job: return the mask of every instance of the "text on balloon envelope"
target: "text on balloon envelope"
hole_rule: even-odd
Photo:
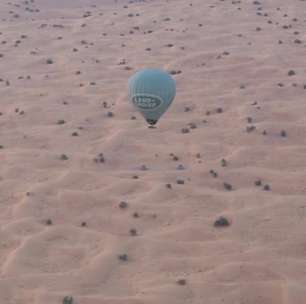
[[[158,98],[154,96],[142,95],[136,95],[138,96],[134,96],[132,99],[135,105],[141,109],[146,110],[151,110],[155,109],[161,105],[162,101]]]

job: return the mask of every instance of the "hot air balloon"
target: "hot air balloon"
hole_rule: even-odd
[[[176,94],[176,85],[174,79],[166,72],[160,69],[144,69],[137,72],[129,78],[128,82],[129,94],[129,99],[146,120],[151,126],[155,125],[162,115],[164,114],[171,104]]]

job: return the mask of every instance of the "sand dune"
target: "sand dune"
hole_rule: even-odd
[[[0,2],[0,165],[0,304],[72,303],[77,304],[152,304],[160,303],[225,304],[239,303],[256,304],[304,304],[306,294],[305,187],[306,75],[304,63],[306,40],[306,2],[302,0],[231,1],[223,0],[90,1],[16,0]],[[148,129],[144,121],[127,100],[127,78],[143,67],[158,67],[172,73],[177,83],[177,97],[155,129]]]

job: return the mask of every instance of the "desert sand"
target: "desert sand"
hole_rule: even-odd
[[[84,0],[0,1],[0,228],[0,304],[165,304],[304,304],[306,296],[306,102],[306,70],[305,66],[306,38],[306,0],[221,1],[217,0],[94,1]],[[176,98],[155,129],[149,129],[143,118],[127,100],[127,79],[137,71],[146,67],[161,68],[171,73],[178,84]]]

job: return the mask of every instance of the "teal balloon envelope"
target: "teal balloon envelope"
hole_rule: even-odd
[[[129,99],[150,125],[154,125],[166,111],[173,101],[176,94],[176,83],[170,74],[160,69],[144,69],[137,72],[129,78],[128,82],[129,94]]]

